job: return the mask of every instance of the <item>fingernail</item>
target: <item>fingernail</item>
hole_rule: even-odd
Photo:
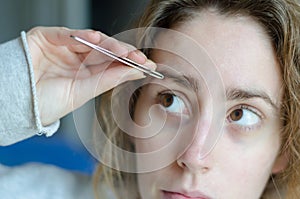
[[[147,59],[146,63],[144,65],[149,68],[153,70],[155,70],[157,67],[157,65],[152,61],[148,59]]]
[[[127,57],[128,55],[128,49],[126,47],[120,46],[119,51],[118,50],[117,54],[122,57]]]
[[[135,54],[140,57],[146,60],[147,58],[145,54],[138,50],[134,52],[136,53]]]

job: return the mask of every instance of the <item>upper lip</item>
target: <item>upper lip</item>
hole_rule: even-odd
[[[209,197],[201,192],[197,191],[171,191],[163,190],[163,192],[168,193],[178,194],[183,196],[184,197],[194,199],[211,199],[211,197]]]

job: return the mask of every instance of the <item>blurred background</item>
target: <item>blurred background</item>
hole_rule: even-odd
[[[120,0],[0,0],[1,4],[0,9],[1,16],[0,21],[1,32],[0,37],[0,43],[19,37],[21,30],[27,31],[36,26],[63,26],[74,29],[83,29],[87,28],[101,31],[109,35],[113,35],[131,28],[142,13],[149,0],[132,0],[128,1]],[[89,152],[85,148],[81,142],[75,128],[72,113],[61,119],[61,126],[57,133],[53,136],[49,138],[42,136],[37,136],[7,147],[0,147],[0,164],[12,166],[19,165],[29,162],[40,162],[49,164],[53,164],[66,169],[82,172],[88,174],[92,173],[97,162]]]

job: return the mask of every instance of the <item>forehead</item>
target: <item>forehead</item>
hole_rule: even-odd
[[[263,89],[273,97],[279,99],[278,92],[281,87],[281,74],[271,41],[261,25],[249,17],[225,17],[209,12],[203,12],[193,19],[177,26],[173,29],[187,36],[183,37],[179,35],[166,33],[161,33],[157,38],[157,43],[158,48],[167,49],[169,52],[158,50],[154,50],[151,58],[156,62],[172,67],[175,70],[188,75],[201,78],[207,74],[212,75],[216,73],[212,72],[203,74],[203,70],[213,69],[217,70],[223,81],[225,88],[235,86],[254,88],[258,87]],[[206,84],[213,84],[216,77],[205,77]]]

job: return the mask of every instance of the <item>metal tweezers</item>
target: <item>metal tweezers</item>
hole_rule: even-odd
[[[148,68],[147,67],[137,63],[127,58],[122,57],[118,56],[112,52],[108,50],[96,45],[89,42],[76,36],[72,36],[71,34],[71,37],[80,42],[102,53],[126,65],[130,66],[147,74],[151,76],[159,79],[163,79],[164,77],[165,76],[160,73],[155,71]]]

